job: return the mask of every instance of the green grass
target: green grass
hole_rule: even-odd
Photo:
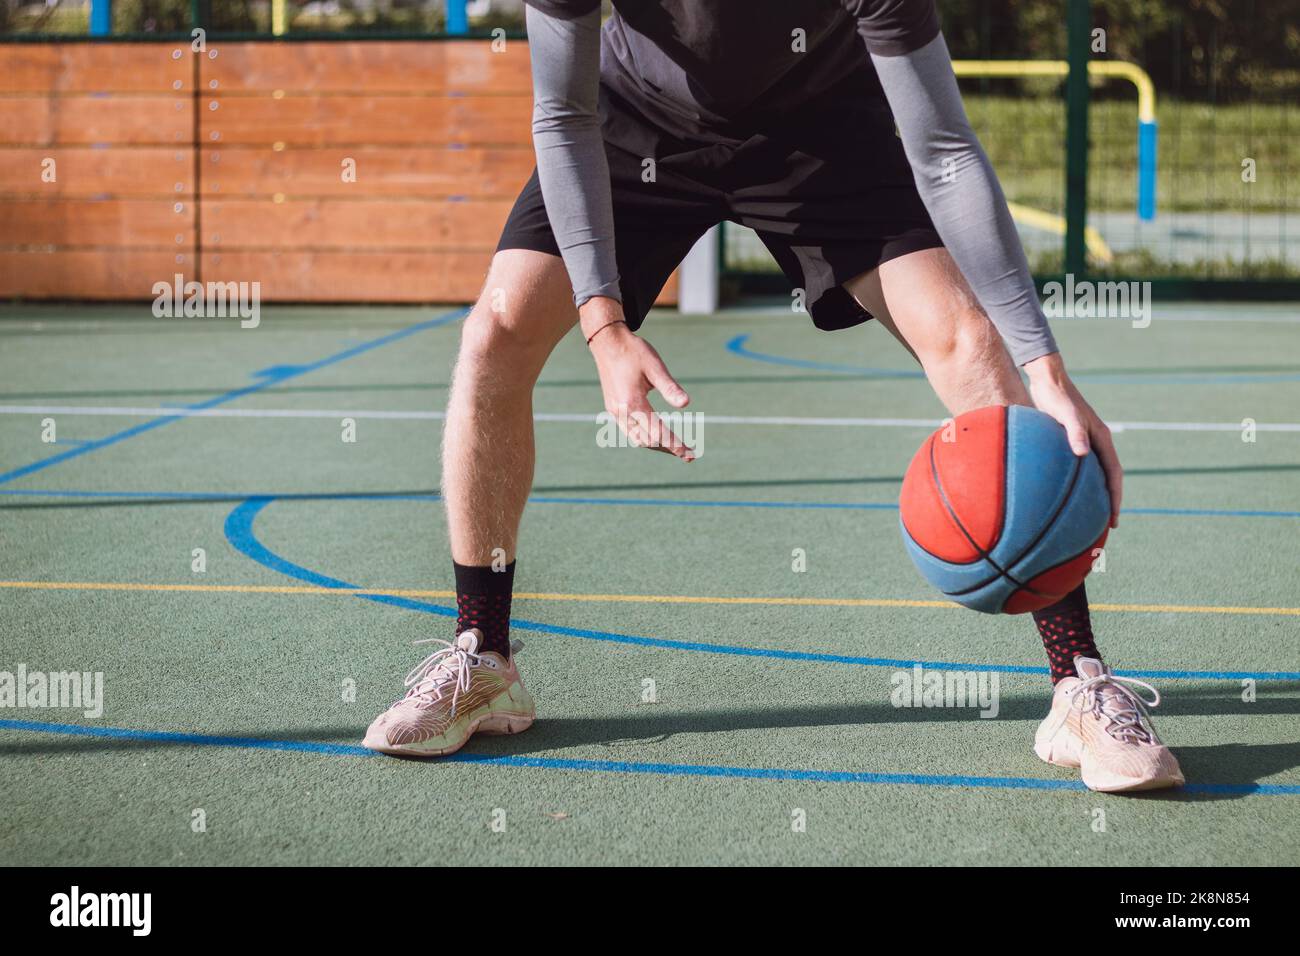
[[[1177,213],[1238,214],[1242,224],[1203,225],[1235,248],[1250,216],[1283,213],[1300,218],[1300,161],[1291,147],[1295,124],[1285,106],[1257,104],[1209,105],[1165,100],[1159,102],[1158,215]],[[1065,103],[1051,95],[991,96],[973,92],[964,88],[967,111],[1010,201],[1061,216],[1065,215]],[[1091,152],[1088,212],[1133,212],[1137,206],[1136,105],[1133,101],[1100,100],[1091,104]],[[1293,279],[1296,265],[1275,256],[1242,256],[1206,245],[1206,255],[1191,257],[1165,247],[1164,232],[1137,250],[1116,249],[1111,264],[1090,263],[1097,275],[1216,279]],[[735,272],[776,272],[778,267],[753,237],[745,236],[727,247],[726,268]],[[1064,268],[1063,245],[1027,250],[1031,269],[1037,275],[1059,274]],[[1242,159],[1255,159],[1256,182],[1242,183]],[[1260,236],[1271,234],[1275,227],[1255,227]]]
[[[1132,798],[1066,791],[705,777],[470,763],[423,762],[0,728],[0,858],[13,863],[832,863],[1283,864],[1300,853],[1300,795],[1174,793]],[[445,521],[437,503],[384,494],[435,492],[439,422],[358,417],[357,443],[344,444],[335,417],[189,418],[0,484],[0,580],[279,587],[302,582],[246,557],[227,540],[226,520],[248,495],[292,495],[265,505],[253,528],[262,545],[304,568],[368,587],[449,588]],[[1029,745],[1048,698],[1045,675],[1002,674],[1000,717],[983,721],[969,711],[897,710],[889,705],[891,668],[720,654],[594,640],[518,627],[523,672],[539,702],[539,723],[520,737],[474,740],[473,757],[1071,780],[1073,773],[1039,763]],[[0,713],[0,718],[352,746],[420,655],[409,641],[448,634],[449,619],[343,595],[8,589],[0,591],[0,668],[103,670],[107,705],[100,721],[69,711]],[[522,593],[933,599],[904,556],[895,511],[535,502],[526,511],[517,585]],[[256,332],[218,321],[158,322],[145,307],[8,308],[0,322],[0,404],[148,406],[197,402],[254,382],[257,370],[314,361],[429,316],[428,310],[268,308]],[[540,422],[536,494],[550,498],[889,504],[924,429],[708,424],[702,459],[690,466],[650,453],[596,447],[596,423]],[[1057,334],[1085,391],[1107,418],[1134,421],[1293,421],[1300,399],[1294,323],[1168,321],[1179,309],[1161,305],[1149,330],[1099,321],[1058,322]],[[927,607],[817,607],[519,600],[517,619],[673,641],[887,658],[1042,666],[1042,651],[1030,622]],[[922,380],[841,375],[745,360],[724,347],[741,333],[755,352],[902,371],[910,360],[875,326],[824,336],[799,317],[773,312],[706,317],[651,316],[646,332],[705,415],[940,417],[942,410]],[[1107,569],[1089,584],[1095,601],[1124,604],[1295,606],[1296,518],[1132,514],[1110,540]],[[1236,431],[1119,433],[1129,507],[1300,511],[1300,435],[1267,431],[1245,444]],[[1239,680],[1161,680],[1157,724],[1194,783],[1300,785],[1296,682],[1260,681],[1255,703],[1244,703]],[[1295,616],[1098,612],[1102,648],[1116,665],[1135,669],[1298,670]],[[242,397],[224,408],[424,411],[443,408],[458,330],[440,326]],[[590,359],[576,335],[561,344],[535,394],[538,412],[595,414],[601,399]],[[40,414],[0,416],[0,471],[63,451],[40,442]],[[148,419],[54,413],[61,440],[100,439]],[[69,497],[75,490],[140,493],[138,498]],[[222,500],[177,501],[162,492],[211,492]],[[793,549],[807,551],[807,572],[791,571]],[[207,572],[190,570],[196,547],[207,551]],[[506,811],[506,832],[489,828],[497,808]],[[806,813],[807,832],[791,831],[795,811]],[[657,703],[643,702],[645,680],[655,681]],[[1262,320],[1285,311],[1251,306]],[[190,828],[200,808],[208,830]]]
[[[1114,252],[1111,263],[1102,263],[1094,257],[1089,258],[1089,277],[1103,279],[1107,276],[1140,277],[1144,280],[1193,277],[1197,279],[1252,280],[1294,279],[1297,271],[1289,262],[1274,258],[1242,260],[1232,256],[1170,259],[1151,249]],[[735,273],[777,273],[779,269],[772,258],[760,249],[757,238],[741,233],[741,238],[729,247],[726,262],[727,271]],[[1025,250],[1031,271],[1036,276],[1061,275],[1064,271],[1064,253],[1061,247]]]
[[[1300,212],[1300,191],[1296,184],[1300,163],[1292,146],[1297,130],[1291,107],[1280,104],[1238,104],[1216,105],[1157,99],[1157,118],[1159,126],[1157,192],[1161,212],[1206,211]],[[988,96],[964,90],[968,115],[1000,177],[1009,200],[1060,214],[1064,211],[1065,102],[1051,96]],[[1132,210],[1136,204],[1137,116],[1136,101],[1099,100],[1090,104],[1090,210]],[[1242,160],[1248,157],[1256,160],[1257,181],[1247,184],[1242,181]]]
[[[1171,259],[1160,254],[1158,250],[1143,248],[1114,252],[1111,263],[1103,263],[1094,257],[1089,257],[1089,277],[1103,279],[1107,276],[1140,277],[1144,280],[1193,277],[1197,279],[1250,280],[1295,279],[1297,270],[1288,262],[1273,258],[1242,260],[1232,256]],[[1063,274],[1064,270],[1064,253],[1062,248],[1026,250],[1031,272],[1039,276]],[[743,268],[751,268],[755,271],[770,271],[773,267],[753,258]]]

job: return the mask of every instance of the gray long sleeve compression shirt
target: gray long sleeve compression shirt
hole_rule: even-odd
[[[997,178],[967,119],[942,33],[917,50],[898,56],[871,55],[896,122],[922,199],[943,242],[1007,344],[1014,360],[1021,365],[1058,350],[1040,306],[1026,259]],[[539,177],[547,212],[579,305],[596,295],[620,299],[609,174],[597,114],[600,50],[599,9],[569,20],[527,7],[535,102],[533,129]]]
[[[599,7],[575,19],[561,19],[528,6],[526,12],[534,88],[533,135],[538,173],[549,220],[574,288],[575,302],[579,306],[594,296],[605,296],[621,301],[615,252],[612,201],[609,172],[597,113],[601,25]]]

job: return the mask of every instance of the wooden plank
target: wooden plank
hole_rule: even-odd
[[[152,286],[155,282],[168,281],[178,272],[189,277],[194,265],[194,256],[188,253],[178,254],[162,251],[125,250],[110,255],[100,251],[56,250],[0,250],[0,296],[39,299],[153,300]]]
[[[678,271],[674,271],[666,283],[664,288],[655,301],[655,305],[663,307],[676,305],[678,300],[679,279],[679,275]]]
[[[200,102],[201,143],[226,145],[235,144],[305,146],[346,145],[500,145],[531,146],[531,99],[527,97],[477,96],[453,97],[418,95],[408,96],[370,95],[351,97],[284,96],[234,97],[204,95]]]
[[[308,251],[232,252],[202,252],[202,276],[204,281],[260,281],[262,301],[375,302],[472,302],[481,290],[491,258],[491,252],[402,252],[380,251],[320,252]]]
[[[193,192],[193,150],[188,145],[181,147],[119,147],[108,149],[85,147],[0,147],[0,196],[56,198],[159,198],[172,195],[187,196]],[[53,160],[53,182],[45,182],[46,160]]]
[[[506,40],[502,52],[493,52],[491,40],[474,39],[458,41],[418,42],[307,42],[288,44],[217,42],[213,48],[217,56],[200,58],[201,89],[225,92],[282,90],[291,93],[309,91],[314,94],[407,93],[415,91],[434,94],[465,93],[531,96],[530,63],[526,41]]]
[[[358,254],[293,252],[270,255],[259,253],[204,253],[203,281],[260,281],[262,301],[383,302],[473,302],[481,291],[490,257],[487,253]],[[0,249],[0,296],[36,299],[153,300],[153,284],[181,273],[186,280],[193,278],[194,256],[127,249],[112,255],[89,251],[19,251]],[[661,306],[675,303],[675,276],[667,293],[656,302]]]
[[[204,147],[201,162],[201,192],[204,197],[271,196],[277,193],[290,197],[403,197],[432,199],[458,195],[471,199],[514,198],[525,184],[535,162],[532,148],[516,147],[489,148],[333,147],[276,150],[264,147]],[[354,160],[356,179],[352,182],[342,181],[343,160]]]
[[[0,93],[95,93],[100,92],[161,93],[165,91],[192,91],[193,65],[188,43],[161,42],[157,43],[32,44],[22,43],[0,45]]]
[[[206,200],[203,209],[202,241],[205,248],[262,249],[372,250],[385,249],[413,251],[494,249],[512,204],[509,200],[450,202],[444,200],[332,199],[276,201],[263,200]]]
[[[262,301],[373,302],[474,302],[480,294],[491,259],[491,252],[433,252],[427,253],[286,251],[271,253],[247,252],[214,252],[206,249],[202,254],[202,274],[204,281],[260,281]],[[676,303],[677,279],[675,272],[656,304],[664,307]]]
[[[177,200],[72,200],[60,199],[8,200],[0,204],[0,246],[12,248],[39,246],[68,247],[108,247],[108,251],[125,248],[190,249],[194,243],[194,205],[184,197]]]
[[[200,60],[203,95],[195,102],[188,87],[195,64],[186,48],[173,44],[14,45],[1,48],[0,131],[0,295],[44,298],[151,299],[153,283],[194,269],[193,146],[199,145],[203,212],[203,280],[260,282],[266,301],[472,301],[479,294],[502,221],[533,165],[530,130],[531,95],[526,44],[513,41],[499,54],[484,40],[439,43],[219,44]],[[55,183],[40,181],[41,162],[50,157],[58,164]],[[356,181],[343,181],[343,160],[356,160]],[[676,301],[675,274],[658,303]],[[191,142],[196,117],[200,124],[198,145]]]
[[[182,97],[109,95],[101,97],[85,96],[55,97],[0,97],[0,145],[75,145],[79,144],[188,145],[193,134],[192,97]]]

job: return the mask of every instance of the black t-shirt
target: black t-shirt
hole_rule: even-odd
[[[880,55],[903,55],[924,46],[940,32],[933,0],[613,0],[614,13],[604,26],[601,60],[601,84],[639,106],[665,132],[694,137],[744,124],[756,114],[786,113],[855,75],[870,83],[875,79],[867,51]],[[526,0],[531,6],[554,16],[570,18],[590,13],[600,0]]]

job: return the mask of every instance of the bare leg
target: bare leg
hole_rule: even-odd
[[[532,399],[533,386],[553,348],[577,321],[569,279],[560,257],[527,250],[505,250],[495,255],[483,292],[464,326],[459,356],[455,368],[443,436],[441,489],[446,505],[453,560],[462,565],[489,566],[502,548],[505,562],[514,560],[519,523],[531,487],[535,458]]]
[[[362,745],[387,754],[429,757],[454,753],[476,733],[510,734],[525,731],[535,720],[535,705],[513,661],[508,632],[514,556],[519,523],[531,486],[534,463],[532,393],[537,377],[555,345],[577,321],[569,279],[560,257],[526,250],[506,250],[495,255],[482,293],[464,325],[443,430],[442,494],[446,505],[457,593],[457,641],[433,652],[406,678],[406,694],[369,724]]]
[[[893,259],[845,284],[850,293],[905,345],[922,366],[933,389],[952,415],[994,404],[1032,405],[1031,398],[994,326],[979,305],[947,250],[932,248]]]

